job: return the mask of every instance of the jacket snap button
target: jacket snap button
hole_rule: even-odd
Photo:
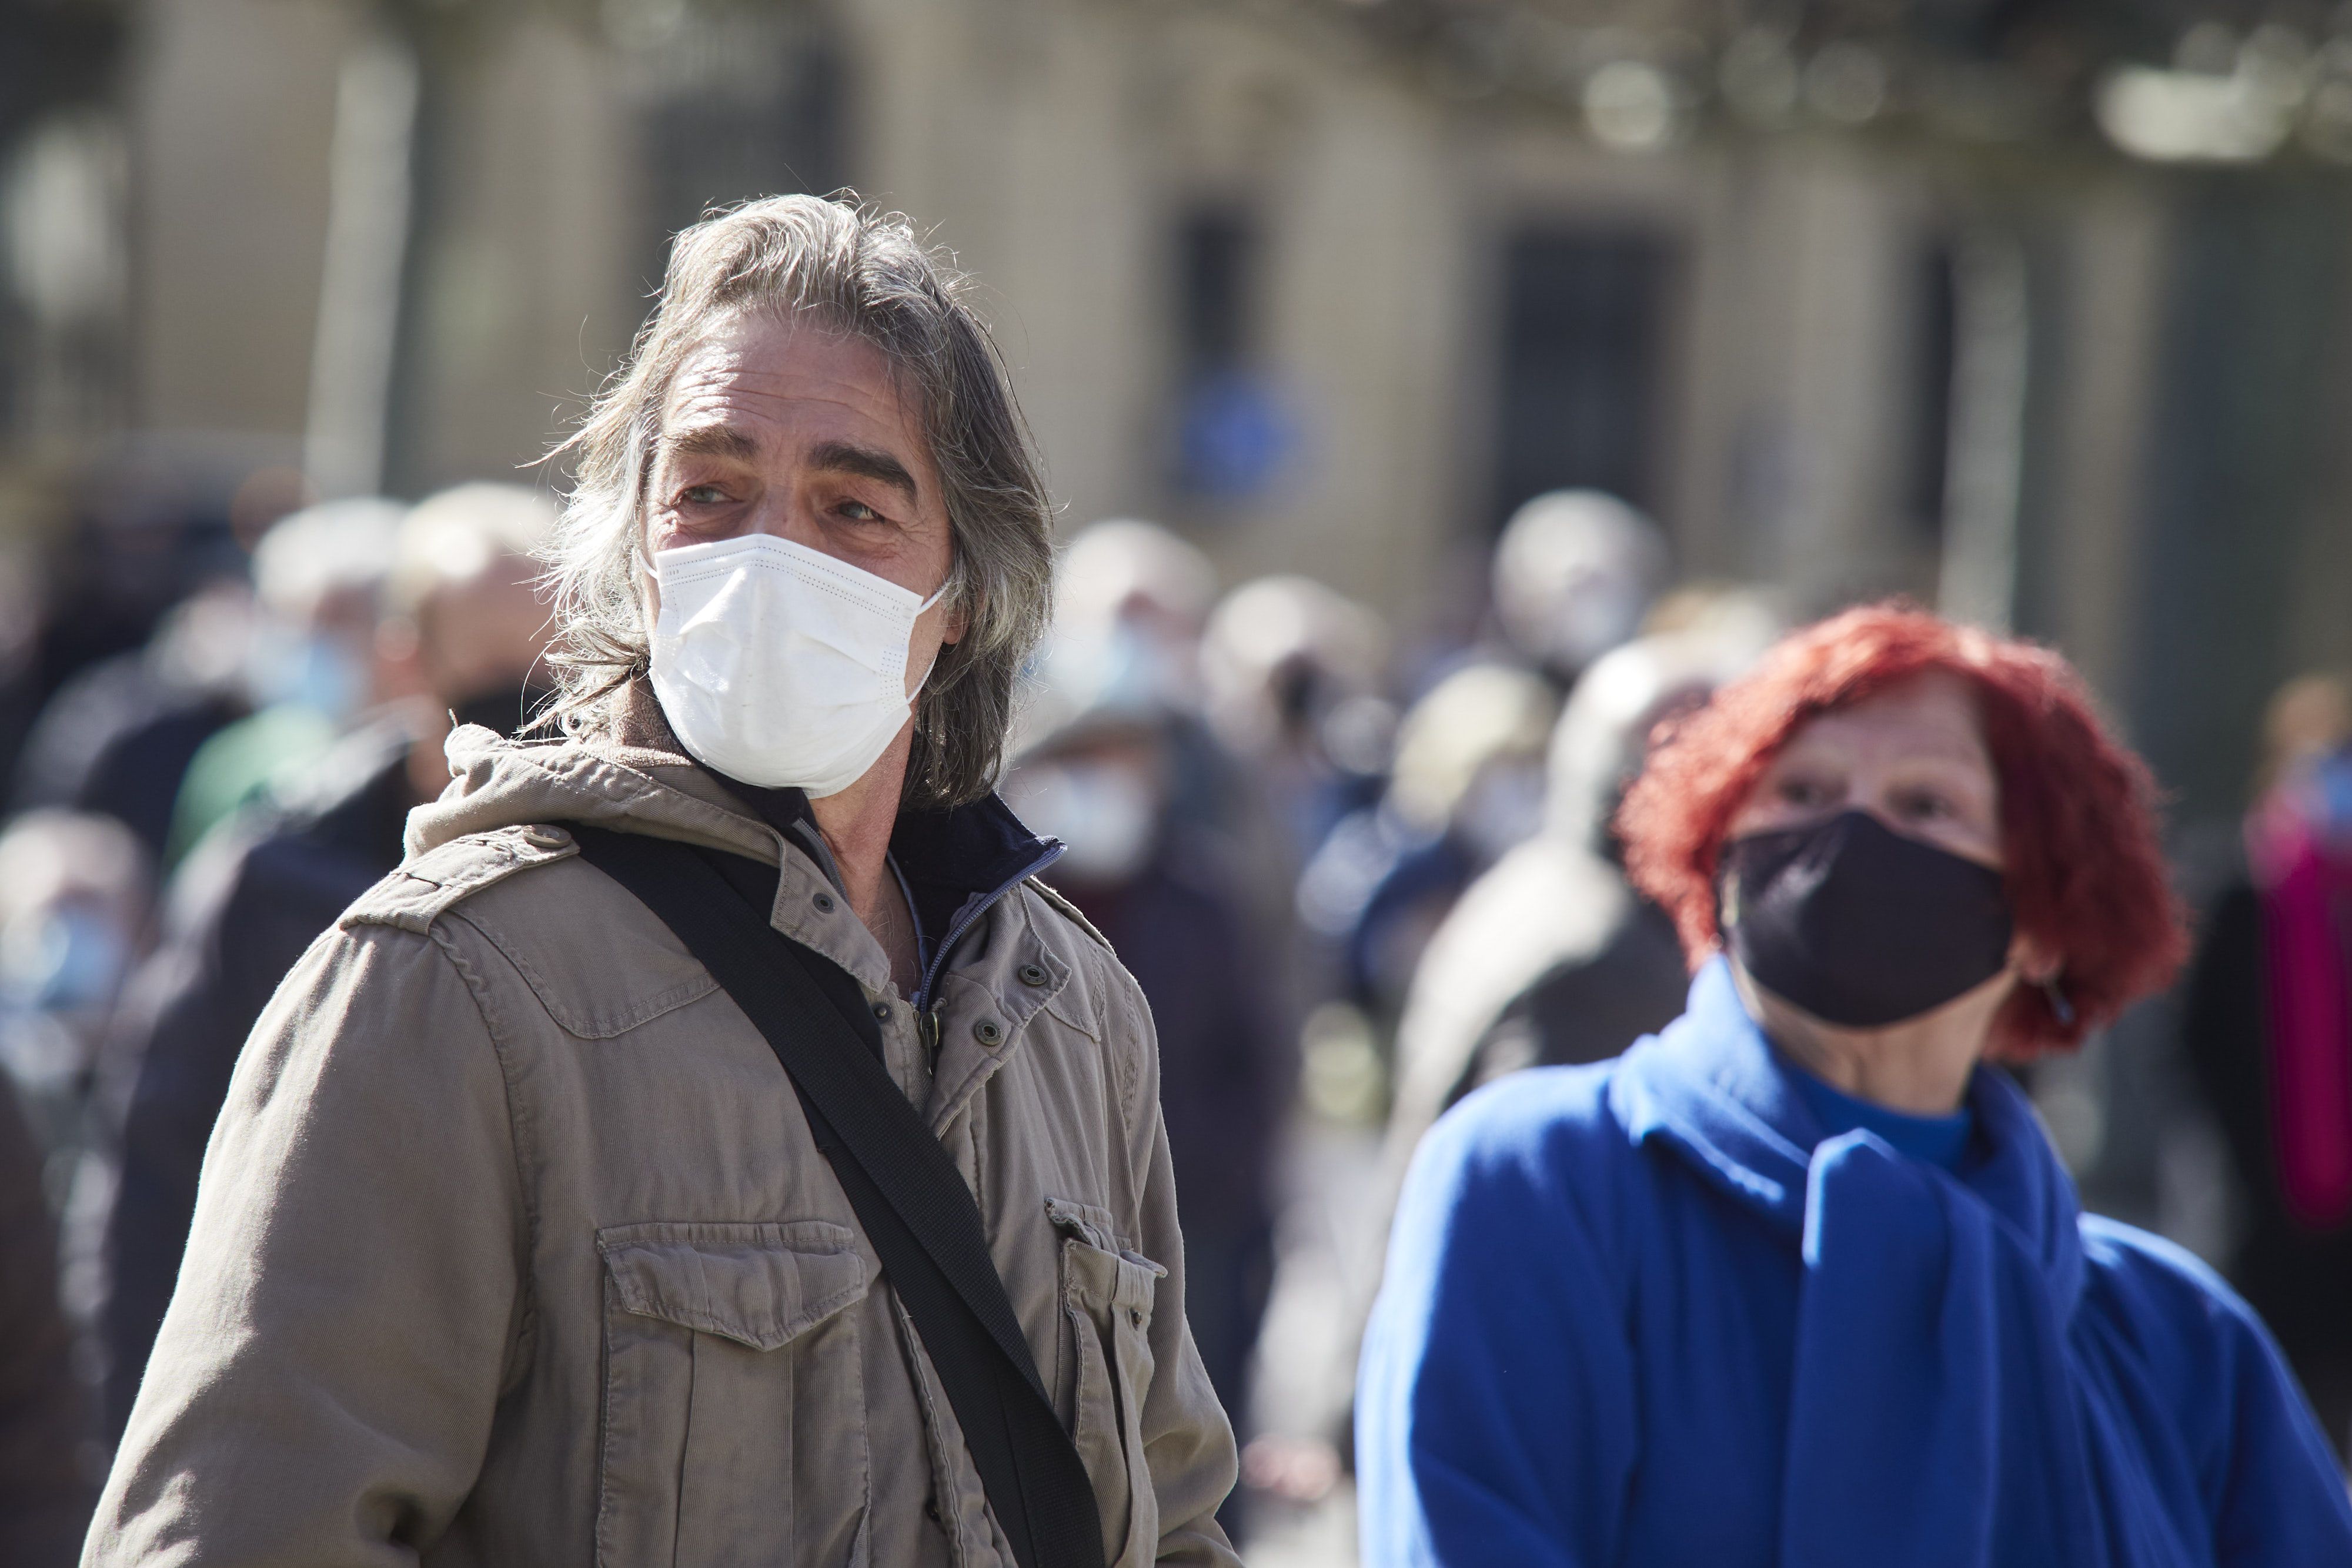
[[[563,830],[546,827],[533,827],[526,830],[522,835],[524,841],[536,848],[546,849],[561,848],[569,842],[569,836]]]
[[[1000,1043],[1003,1037],[1003,1031],[1000,1024],[993,1019],[983,1019],[973,1023],[972,1031],[976,1039],[984,1046],[992,1048]]]
[[[872,1014],[877,1020],[887,1022],[891,1016],[891,1009],[887,1002],[877,1002],[872,1005]]]
[[[1045,986],[1049,978],[1047,972],[1040,966],[1034,964],[1024,964],[1017,969],[1017,975],[1022,983],[1034,988]]]
[[[1142,1326],[1143,1319],[1139,1310],[1131,1308],[1129,1312],[1129,1315],[1131,1325],[1139,1329]]]
[[[829,893],[819,892],[813,897],[813,903],[818,913],[832,914],[836,902]]]

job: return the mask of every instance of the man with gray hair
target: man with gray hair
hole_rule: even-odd
[[[1191,1340],[1150,1019],[1133,980],[1073,910],[1034,879],[1055,856],[991,795],[1015,674],[1049,608],[1048,504],[992,348],[955,278],[898,217],[795,196],[743,205],[678,236],[656,315],[570,447],[578,478],[554,551],[563,739],[525,746],[461,728],[447,747],[456,783],[409,820],[406,860],[309,950],[255,1029],[208,1152],[188,1254],[92,1533],[89,1563],[738,1563],[1055,1565],[1236,1562],[1212,1516],[1234,1479],[1234,1441]]]

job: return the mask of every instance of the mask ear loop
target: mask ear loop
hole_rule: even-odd
[[[956,583],[952,565],[950,574],[935,592],[918,605],[910,621],[910,631],[913,619],[917,619],[941,601]],[[915,707],[930,675],[935,671],[940,653],[935,650],[931,663],[907,698],[910,711]]]

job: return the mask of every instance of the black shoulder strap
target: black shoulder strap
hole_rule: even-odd
[[[766,1039],[799,1094],[810,1124],[919,1334],[955,1414],[997,1520],[1023,1568],[1103,1568],[1105,1548],[1096,1500],[1084,1465],[1055,1412],[988,1247],[977,1203],[952,1160],[808,969],[817,959],[775,930],[695,849],[673,841],[571,824],[584,857],[645,904],[706,967]]]

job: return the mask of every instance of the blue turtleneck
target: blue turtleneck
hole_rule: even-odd
[[[1967,1093],[1967,1155],[1953,1169],[1869,1117],[1840,1114],[1755,1029],[1720,961],[1697,977],[1684,1018],[1611,1063],[1519,1073],[1464,1101],[1424,1140],[1402,1196],[1360,1373],[1358,1433],[1362,1557],[1368,1566],[1511,1563],[1523,1568],[2267,1568],[2352,1563],[2352,1508],[2334,1458],[2270,1338],[2247,1307],[2196,1260],[2152,1236],[2079,1212],[2073,1186],[2020,1092],[1999,1072],[1978,1071]]]
[[[1948,1171],[1957,1171],[1967,1150],[1974,1119],[1966,1105],[1945,1116],[1924,1116],[1904,1113],[1846,1093],[1783,1057],[1787,1076],[1811,1112],[1824,1140],[1860,1129],[1875,1134],[1900,1153]]]

